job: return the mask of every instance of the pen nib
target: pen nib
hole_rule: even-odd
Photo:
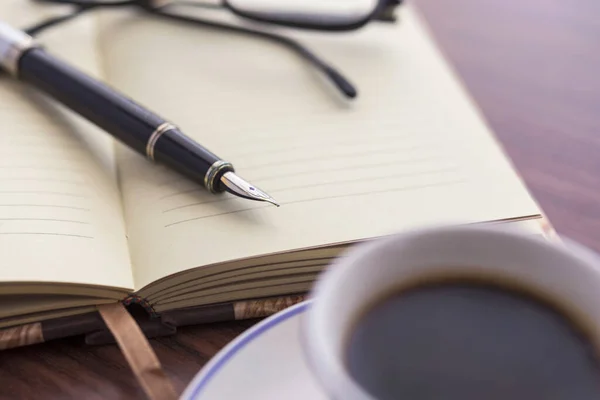
[[[262,201],[270,203],[278,207],[280,206],[271,196],[241,178],[232,172],[226,172],[221,178],[221,182],[225,187],[226,191],[243,198],[259,201]]]

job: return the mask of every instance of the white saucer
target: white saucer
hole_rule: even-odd
[[[249,329],[221,350],[195,377],[183,393],[181,399],[208,400],[234,399],[287,400],[327,400],[328,398],[309,369],[301,349],[300,336],[300,325],[303,315],[307,311],[309,302],[302,302],[270,317]]]

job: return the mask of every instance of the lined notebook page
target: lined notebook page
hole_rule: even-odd
[[[119,193],[116,183],[114,147],[111,139],[42,96],[33,89],[18,82],[3,74],[0,78],[0,120],[3,128],[0,133],[0,252],[2,259],[0,282],[54,282],[99,285],[132,289],[132,278]],[[51,51],[95,75],[99,74],[94,46],[94,20],[86,17],[64,26],[39,39]],[[29,22],[42,19],[44,13],[27,2],[11,1],[0,4],[0,16],[16,26],[23,26],[25,16]]]
[[[237,167],[237,172],[282,202],[282,208],[223,196],[214,198],[195,185],[160,167],[152,166],[141,157],[121,147],[118,158],[137,289],[165,276],[208,263],[382,235],[421,224],[475,222],[534,215],[540,213],[457,80],[443,60],[414,11],[406,6],[397,25],[374,24],[356,33],[334,35],[281,31],[298,39],[349,77],[358,86],[359,96],[355,101],[344,101],[313,68],[288,49],[259,39],[170,23],[136,14],[103,14],[100,41],[109,81],[180,126],[185,132]]]

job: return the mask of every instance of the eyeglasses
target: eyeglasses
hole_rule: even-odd
[[[156,16],[188,24],[212,28],[240,34],[252,35],[258,38],[274,41],[291,49],[319,70],[348,98],[357,97],[357,91],[353,84],[332,66],[295,40],[266,30],[254,29],[191,16],[181,12],[187,7],[219,9],[230,12],[239,17],[261,23],[306,30],[329,32],[345,32],[359,29],[371,22],[379,22],[392,23],[396,21],[394,11],[404,0],[216,0],[212,1],[192,0],[32,0],[41,3],[49,3],[73,5],[75,9],[70,13],[62,16],[50,18],[24,31],[33,36],[44,30],[73,18],[83,13],[100,8],[137,7]]]

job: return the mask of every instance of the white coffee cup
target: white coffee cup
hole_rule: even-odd
[[[356,400],[376,400],[351,378],[344,361],[352,328],[367,307],[402,286],[431,277],[484,277],[495,282],[517,282],[521,287],[549,297],[558,302],[577,320],[585,321],[587,333],[596,349],[600,349],[600,261],[595,253],[581,246],[568,242],[553,242],[535,235],[480,226],[428,228],[399,234],[356,246],[332,265],[320,278],[312,293],[313,302],[303,325],[303,347],[310,367],[325,390],[333,399]]]

